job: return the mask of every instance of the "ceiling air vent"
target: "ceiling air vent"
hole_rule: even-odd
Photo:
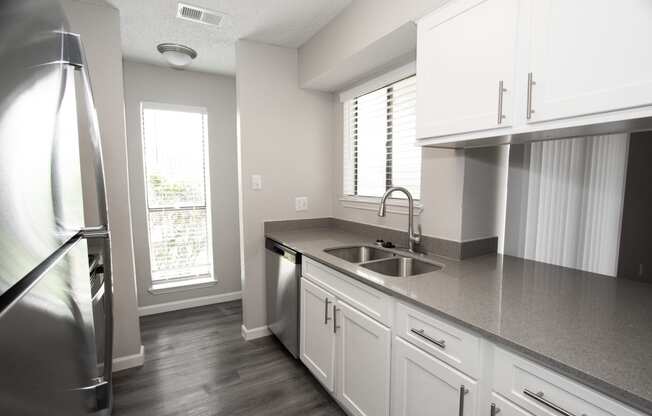
[[[182,19],[219,27],[224,17],[224,14],[204,8],[183,3],[178,3],[177,17]]]

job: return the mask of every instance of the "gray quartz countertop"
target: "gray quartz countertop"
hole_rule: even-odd
[[[323,249],[354,244],[371,244],[368,238],[336,228],[309,228],[297,230],[267,232],[267,236],[303,254],[382,291],[423,308],[477,332],[492,340],[646,413],[652,414],[652,285],[604,276],[508,256],[488,255],[460,261],[429,255],[428,258],[443,265],[442,270],[421,277],[403,278],[386,277],[325,253]]]

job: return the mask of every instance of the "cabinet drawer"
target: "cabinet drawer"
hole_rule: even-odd
[[[480,370],[480,338],[445,322],[440,319],[399,302],[396,309],[396,332],[399,336],[461,371],[478,378]]]
[[[391,328],[392,314],[392,298],[385,294],[315,261],[304,257],[304,262],[302,268],[302,276],[312,281],[332,292],[341,299],[364,313]]]
[[[518,356],[498,348],[494,348],[494,365],[493,380],[494,390],[525,409],[537,416],[558,416],[565,411],[572,415],[609,416],[643,416],[643,414],[569,379]]]

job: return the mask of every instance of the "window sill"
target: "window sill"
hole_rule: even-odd
[[[378,211],[378,209],[381,199],[380,197],[343,196],[339,198],[340,202],[343,207],[374,211]],[[408,213],[408,204],[407,200],[390,198],[386,201],[386,212],[407,215]],[[418,216],[423,212],[423,206],[419,200],[414,201],[413,215]]]
[[[216,285],[217,281],[211,276],[201,277],[179,281],[155,283],[148,289],[148,292],[154,295],[178,292],[208,287]]]

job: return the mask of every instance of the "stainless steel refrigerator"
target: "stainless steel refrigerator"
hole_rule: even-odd
[[[1,0],[0,5],[0,416],[110,414],[111,405],[112,291],[110,245],[99,131],[80,37],[71,32],[60,5],[54,0]],[[87,251],[91,242],[100,247],[104,259],[105,319],[105,363],[97,361]],[[98,224],[86,224],[82,182],[80,143],[92,149],[94,169],[83,174],[94,176]]]

